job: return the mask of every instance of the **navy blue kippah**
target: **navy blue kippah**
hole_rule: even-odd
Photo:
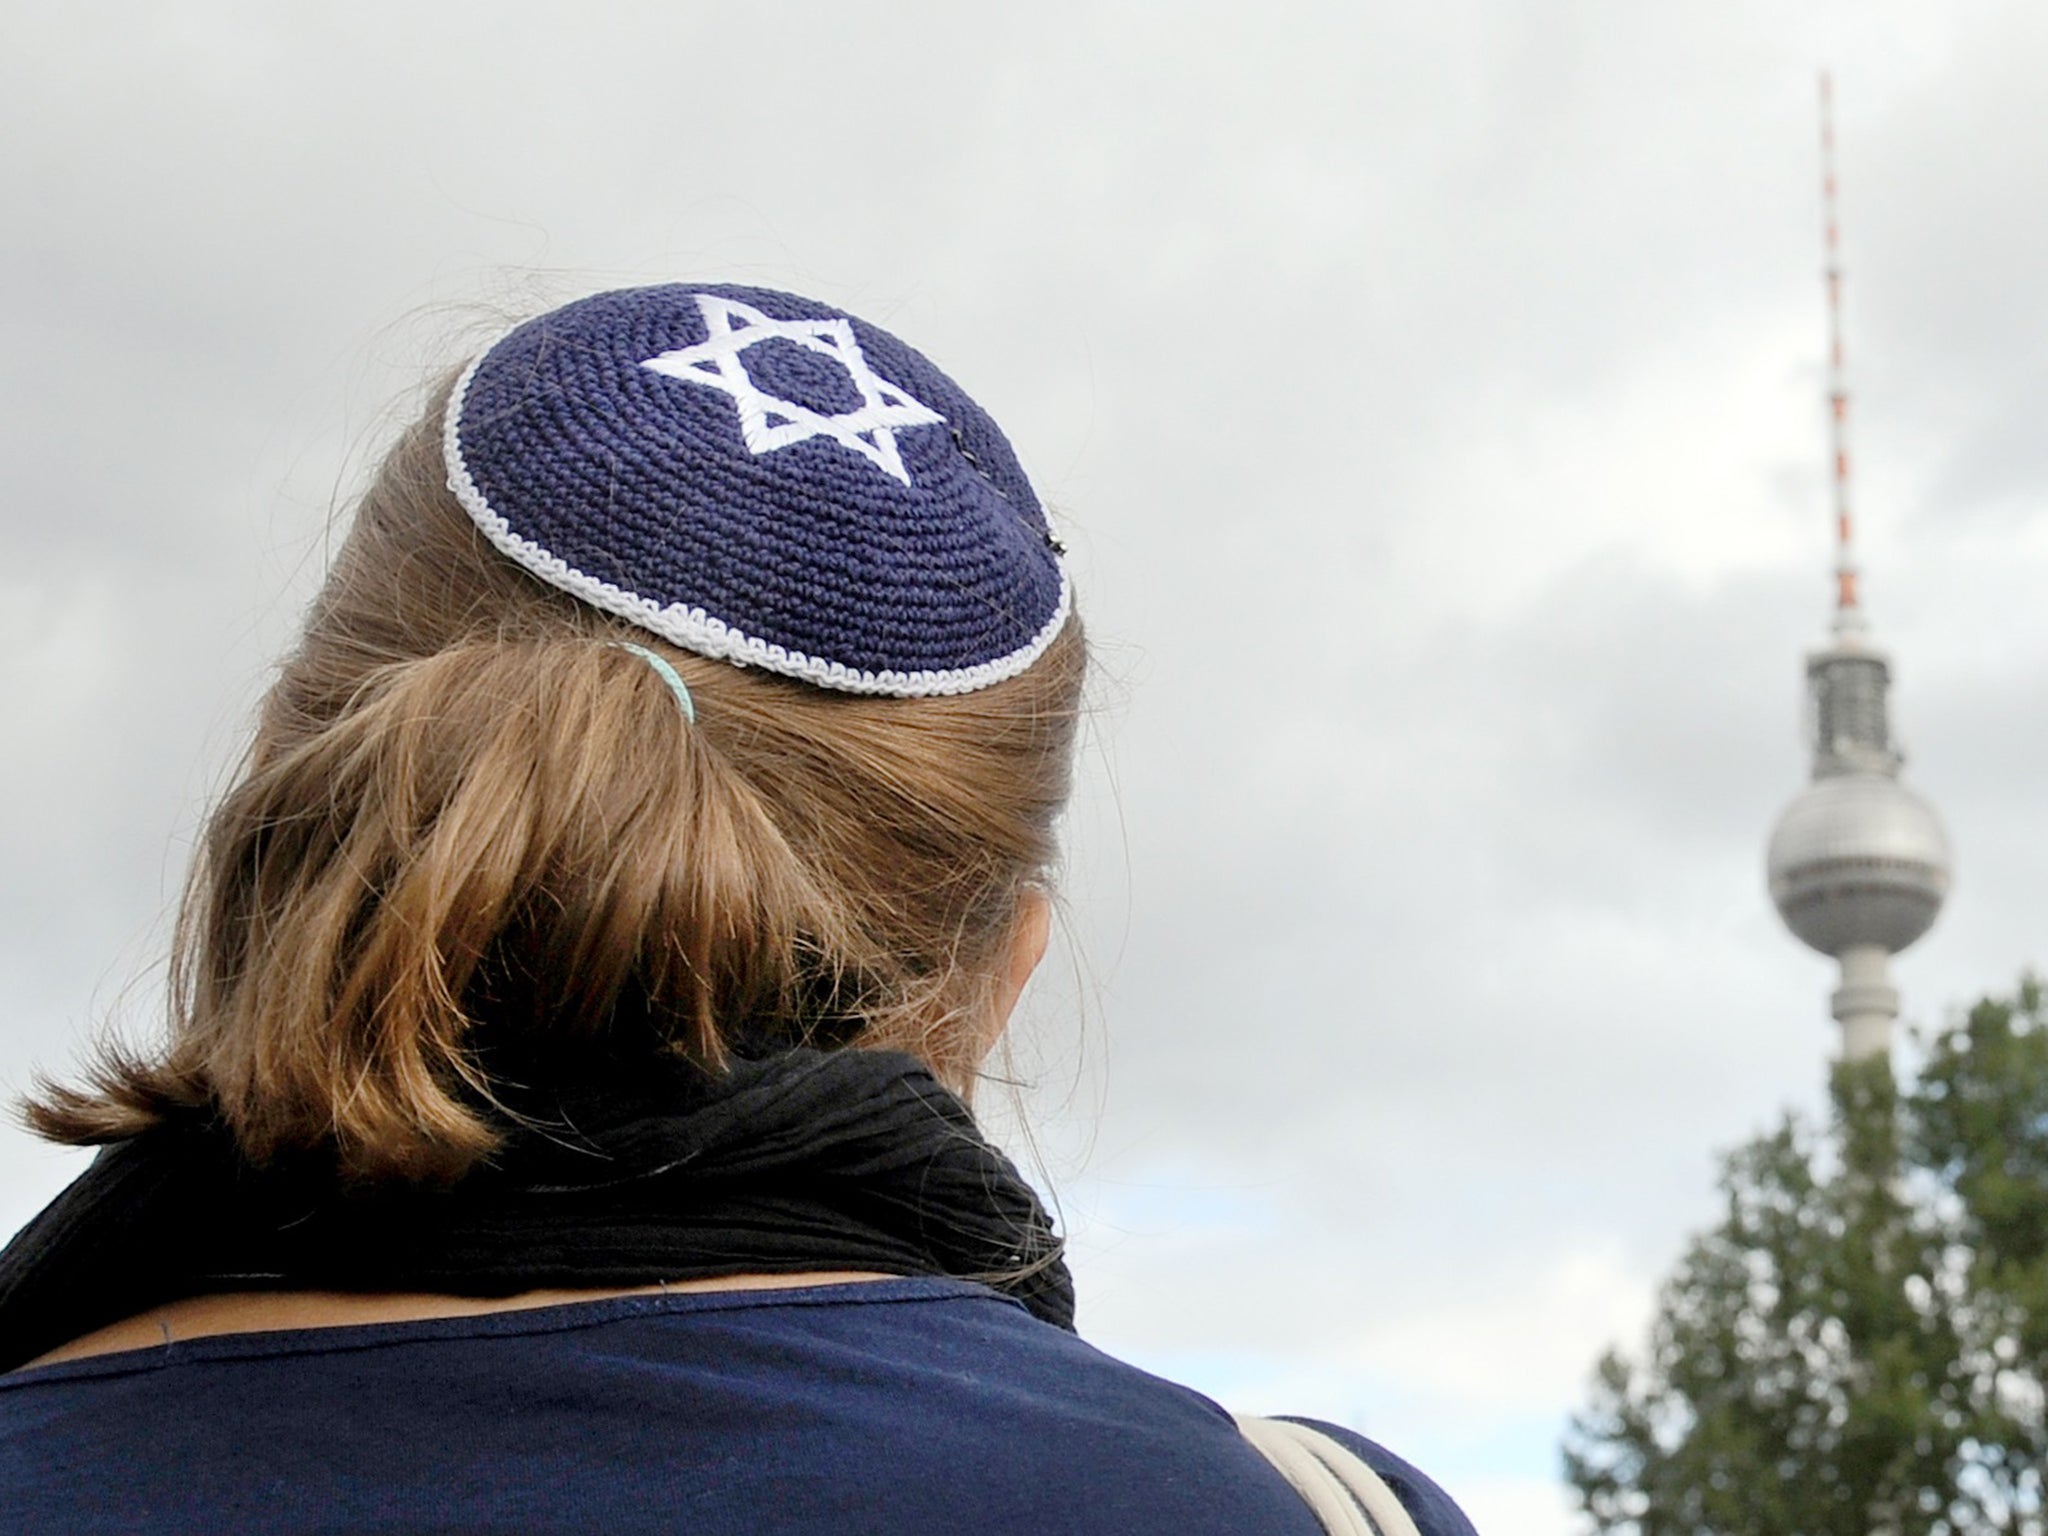
[[[968,692],[1022,672],[1049,645],[1069,614],[1070,588],[1045,515],[1001,430],[945,373],[887,332],[810,299],[745,287],[675,285],[600,293],[522,324],[489,348],[459,379],[446,410],[444,448],[451,490],[496,546],[539,578],[690,650],[852,692],[917,696]]]

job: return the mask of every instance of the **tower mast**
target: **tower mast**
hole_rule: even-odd
[[[1834,635],[1840,638],[1861,634],[1867,626],[1859,605],[1857,568],[1855,562],[1848,443],[1849,395],[1847,385],[1842,318],[1842,281],[1832,79],[1825,70],[1819,77],[1821,171],[1828,329],[1827,385],[1836,545]]]

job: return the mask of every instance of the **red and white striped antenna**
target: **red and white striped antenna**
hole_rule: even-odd
[[[1857,568],[1855,564],[1848,445],[1848,401],[1841,308],[1842,275],[1840,248],[1832,80],[1824,70],[1819,78],[1826,281],[1829,330],[1828,399],[1833,470],[1833,499],[1836,527],[1836,599],[1833,631],[1839,639],[1860,635],[1867,625],[1859,604]]]

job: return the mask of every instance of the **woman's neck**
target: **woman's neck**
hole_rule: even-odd
[[[93,1331],[31,1360],[23,1369],[226,1334],[348,1327],[480,1315],[646,1294],[772,1290],[855,1283],[892,1278],[876,1271],[818,1271],[800,1273],[721,1276],[626,1287],[589,1289],[537,1289],[506,1297],[469,1297],[428,1293],[359,1293],[328,1291],[248,1292],[212,1294],[173,1301]]]

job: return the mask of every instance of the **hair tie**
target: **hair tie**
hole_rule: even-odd
[[[629,652],[645,661],[662,679],[674,695],[687,722],[695,724],[696,716],[692,696],[684,680],[669,661],[654,651],[637,643],[625,641],[609,641],[608,646]]]

